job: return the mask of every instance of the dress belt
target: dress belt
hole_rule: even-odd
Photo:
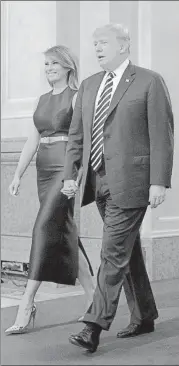
[[[45,143],[49,144],[47,143],[52,143],[56,141],[68,141],[68,136],[64,135],[60,135],[58,136],[54,136],[42,137],[40,141],[40,143]]]

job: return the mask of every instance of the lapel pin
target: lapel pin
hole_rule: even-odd
[[[126,79],[126,82],[129,82],[129,79]]]

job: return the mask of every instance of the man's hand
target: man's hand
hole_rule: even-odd
[[[166,188],[164,186],[156,185],[152,185],[150,186],[149,195],[149,199],[151,207],[151,208],[155,208],[162,203],[165,199],[166,192]]]
[[[78,184],[73,180],[65,180],[64,183],[64,185],[62,189],[61,190],[62,193],[68,196],[68,200],[69,199],[75,196],[76,193],[78,189]]]

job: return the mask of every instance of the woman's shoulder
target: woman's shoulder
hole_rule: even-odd
[[[48,95],[51,95],[52,91],[53,90],[51,90],[45,93],[40,95],[39,100],[41,99],[45,99],[50,96]]]

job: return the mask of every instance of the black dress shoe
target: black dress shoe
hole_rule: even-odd
[[[99,338],[101,330],[98,326],[96,327],[90,324],[91,325],[86,325],[84,329],[79,333],[76,335],[71,335],[69,338],[70,343],[71,343],[80,347],[82,347],[91,352],[91,353],[95,352],[99,344]]]
[[[129,324],[126,328],[118,332],[117,336],[118,338],[122,338],[133,337],[141,334],[153,332],[154,330],[154,321],[150,321],[146,322],[142,322],[141,324],[137,324],[133,323]]]

